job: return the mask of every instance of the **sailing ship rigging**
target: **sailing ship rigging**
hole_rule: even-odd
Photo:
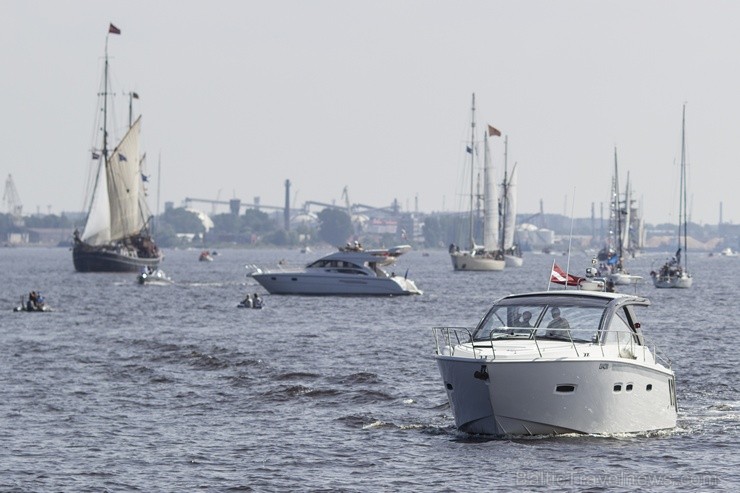
[[[626,188],[624,205],[620,199],[617,150],[615,146],[614,153],[614,173],[612,181],[609,234],[604,247],[597,255],[599,262],[599,270],[610,286],[631,284],[641,280],[640,276],[630,275],[626,269],[624,253],[629,243],[630,227],[630,218],[631,208],[629,203],[630,192],[629,179]]]
[[[143,158],[140,153],[139,140],[141,129],[141,116],[130,122],[124,137],[110,150],[108,135],[112,124],[109,120],[112,92],[109,73],[108,41],[111,34],[120,35],[120,30],[111,23],[106,37],[102,91],[100,95],[102,109],[101,148],[92,150],[92,157],[97,166],[93,189],[88,205],[85,225],[82,232],[74,231],[73,261],[76,270],[82,272],[137,272],[144,268],[155,269],[162,259],[162,254],[151,236],[150,230],[151,214],[147,205],[142,168]],[[129,100],[138,98],[138,94],[130,93]]]

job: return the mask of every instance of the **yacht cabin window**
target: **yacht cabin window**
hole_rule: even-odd
[[[550,338],[568,340],[579,342],[596,342],[607,301],[592,302],[581,305],[569,304],[544,299],[529,303],[518,300],[518,303],[508,303],[494,306],[479,324],[473,335],[474,341],[486,341],[491,339],[510,338],[530,338],[534,335],[538,338]],[[559,312],[558,320],[553,314]]]

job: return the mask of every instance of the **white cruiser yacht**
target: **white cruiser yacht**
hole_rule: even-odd
[[[256,267],[249,274],[271,294],[314,295],[376,295],[380,296],[422,294],[415,284],[404,275],[389,274],[382,268],[393,265],[398,257],[412,248],[408,244],[387,249],[377,249],[367,250],[357,247],[348,246],[308,264],[305,268],[298,270],[290,270],[264,271]]]
[[[677,411],[674,377],[670,364],[644,336],[636,314],[637,309],[650,305],[646,298],[624,294],[577,290],[561,290],[507,296],[497,301],[473,331],[457,327],[434,328],[436,359],[458,430],[475,434],[508,435],[545,435],[571,433],[604,434],[639,432],[675,428]]]

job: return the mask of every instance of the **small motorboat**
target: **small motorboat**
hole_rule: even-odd
[[[41,294],[41,292],[33,291],[28,296],[27,301],[24,296],[20,296],[20,304],[12,309],[15,312],[49,312],[54,310],[46,303],[44,298]]]
[[[200,253],[199,257],[199,261],[205,261],[209,262],[214,260],[213,257],[209,251],[205,250]]]
[[[153,270],[147,270],[141,273],[137,277],[137,282],[142,285],[146,284],[151,285],[167,285],[173,283],[172,279],[161,269],[158,268]]]
[[[433,327],[436,360],[458,430],[473,434],[506,435],[603,434],[643,432],[675,428],[677,420],[675,377],[670,361],[644,336],[637,312],[651,303],[645,297],[585,289],[581,288],[509,295],[496,301],[473,331],[459,327]]]
[[[734,257],[738,256],[738,253],[734,251],[730,247],[726,247],[720,252],[722,256],[729,257]]]

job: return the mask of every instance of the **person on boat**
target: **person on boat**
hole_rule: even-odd
[[[35,311],[36,309],[36,295],[35,291],[31,291],[29,294],[28,300],[26,303],[26,307],[27,311]]]
[[[569,323],[561,315],[560,309],[557,307],[553,307],[551,310],[552,321],[546,327],[556,329],[570,329]],[[565,336],[565,332],[557,330],[552,331],[547,331],[546,336],[551,337],[561,337]]]
[[[252,307],[256,309],[261,309],[263,306],[263,302],[258,293],[254,293],[253,301],[253,305]]]
[[[43,296],[41,296],[40,292],[33,291],[29,293],[29,297],[26,306],[26,311],[43,311],[44,307],[44,300]]]
[[[247,294],[243,301],[242,299],[241,305],[247,308],[252,308],[253,306],[253,301],[250,295],[251,294]]]
[[[530,322],[532,315],[533,314],[529,311],[524,311],[521,316],[521,319],[518,324],[519,327],[526,327],[531,328],[532,326]]]

